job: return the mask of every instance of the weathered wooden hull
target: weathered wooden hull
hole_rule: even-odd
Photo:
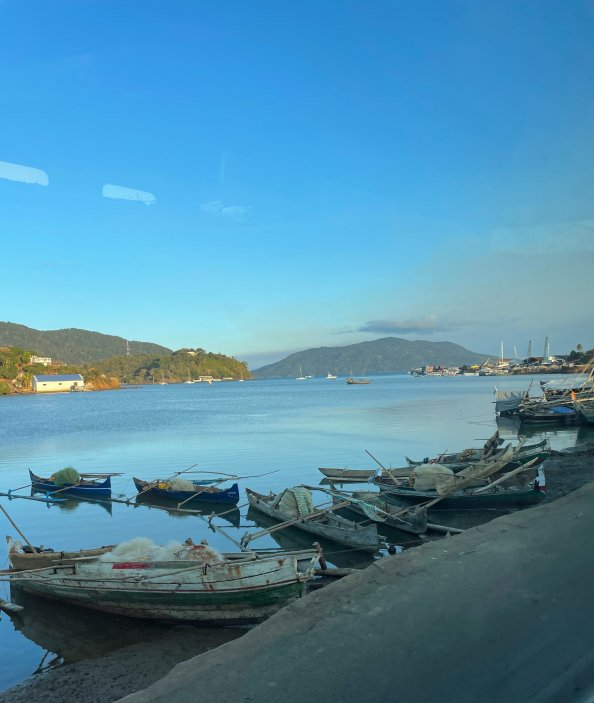
[[[379,497],[369,498],[353,494],[353,497],[366,501],[375,506],[388,513],[385,519],[375,520],[367,515],[361,507],[356,504],[352,504],[346,507],[345,510],[351,512],[361,518],[368,520],[372,520],[378,525],[382,527],[387,527],[411,534],[424,534],[427,530],[427,512],[421,508],[417,509],[420,513],[413,515],[407,515],[396,517],[389,514],[397,510],[394,505],[378,498]]]
[[[338,468],[320,468],[318,469],[325,477],[334,479],[338,482],[366,482],[373,478],[376,474],[376,470],[372,469],[368,470],[342,469]]]
[[[436,505],[431,507],[432,510],[503,509],[525,507],[537,504],[546,498],[546,494],[542,490],[530,488],[514,490],[510,489],[491,493],[475,493],[455,494],[444,497]],[[419,504],[427,502],[439,497],[435,491],[416,491],[411,488],[396,488],[392,485],[383,486],[379,484],[382,498],[397,505],[402,503]]]
[[[229,489],[218,489],[210,488],[205,485],[197,491],[178,491],[161,489],[156,486],[151,486],[151,482],[147,482],[137,478],[133,478],[137,491],[142,492],[143,496],[150,496],[174,502],[182,502],[190,499],[188,505],[196,503],[214,503],[234,505],[238,503],[239,499],[239,487],[237,483],[233,484]]]
[[[81,496],[81,497],[94,498],[109,497],[111,494],[111,480],[109,476],[103,481],[89,481],[79,484],[67,484],[59,486],[48,478],[44,478],[36,475],[29,469],[31,484],[34,489],[48,493],[59,492],[60,495]]]
[[[505,469],[510,470],[518,467],[524,463],[533,459],[537,459],[536,464],[542,463],[550,454],[547,448],[548,443],[546,439],[535,444],[518,448],[517,458],[511,461],[506,465]],[[461,453],[456,453],[448,454],[443,457],[437,457],[431,460],[432,463],[439,463],[449,468],[455,472],[484,459],[483,450],[474,450],[470,456],[465,460],[457,460]],[[412,467],[421,466],[425,462],[412,460],[406,457],[408,465]],[[497,455],[490,457],[496,459]]]
[[[309,521],[305,520],[297,520],[292,526],[298,529],[340,544],[347,547],[364,551],[373,552],[377,551],[379,547],[379,540],[376,525],[362,526],[329,512],[326,516]],[[266,498],[246,488],[248,500],[250,507],[282,522],[293,520],[292,516],[282,513],[270,505]]]
[[[46,568],[58,564],[65,564],[72,563],[72,560],[84,557],[95,557],[105,553],[111,550],[114,546],[108,546],[95,549],[72,551],[60,551],[33,553],[25,553],[14,548],[9,545],[9,560],[12,568],[18,570],[27,570],[31,569]]]
[[[299,573],[295,556],[277,556],[238,563],[202,564],[189,568],[187,562],[166,562],[143,564],[117,562],[112,565],[98,562],[48,568],[42,571],[16,574],[10,577],[11,583],[23,590],[50,599],[128,617],[166,621],[186,621],[214,625],[246,624],[260,622],[291,601],[305,594],[306,582],[312,573]]]

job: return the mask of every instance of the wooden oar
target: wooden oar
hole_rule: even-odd
[[[10,522],[27,544],[35,553],[36,551],[33,546],[21,531],[3,506],[0,503],[0,508]]]

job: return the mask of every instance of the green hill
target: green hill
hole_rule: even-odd
[[[41,331],[18,324],[7,322],[0,322],[0,346],[9,346],[32,350],[36,355],[50,357],[54,360],[72,364],[83,364],[126,354],[126,342],[125,338],[75,328],[47,331]],[[146,354],[160,356],[171,354],[172,350],[153,343],[134,341],[128,341],[129,351],[131,355]]]
[[[330,371],[335,374],[391,373],[408,371],[412,368],[427,365],[457,366],[483,363],[489,356],[470,351],[459,345],[449,342],[410,341],[394,336],[381,339],[340,347],[325,347],[310,349],[295,353],[278,362],[256,369],[252,374],[257,378],[296,377],[301,372],[305,375],[325,375]]]
[[[182,349],[164,356],[149,355],[119,356],[88,364],[79,369],[82,374],[103,375],[117,378],[124,383],[178,383],[196,379],[200,376],[211,376],[216,379],[247,379],[252,378],[245,363],[224,355],[211,353],[201,349]]]

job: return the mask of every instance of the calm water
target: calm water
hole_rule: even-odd
[[[404,375],[377,376],[369,386],[347,386],[343,379],[288,380],[139,387],[110,392],[0,398],[0,492],[28,484],[27,467],[44,476],[70,464],[82,472],[118,471],[125,475],[113,479],[114,495],[134,496],[133,476],[148,479],[167,476],[196,464],[200,469],[247,475],[269,474],[239,482],[264,493],[300,483],[317,484],[321,477],[317,466],[364,468],[376,466],[364,450],[368,450],[384,465],[403,466],[405,455],[416,458],[481,444],[494,431],[493,388],[526,389],[531,378],[434,377],[414,378]],[[213,533],[199,516],[175,516],[163,511],[114,503],[111,507],[75,501],[50,506],[34,501],[0,498],[4,507],[31,542],[61,549],[75,549],[119,542],[141,535],[160,543],[192,537],[196,541],[204,537],[219,550],[234,551],[232,542],[255,525],[242,506],[240,515],[223,516],[215,521],[225,533]],[[39,610],[31,606],[21,633],[4,613],[0,620],[0,691],[24,679],[58,655],[68,661],[113,647],[114,631],[119,643],[145,638],[147,626],[115,628],[82,619],[80,611],[71,619],[51,603]],[[548,433],[555,448],[570,446],[584,438],[584,429],[572,428]],[[278,534],[284,548],[310,543],[312,539],[284,530]],[[362,558],[336,549],[328,558],[338,565],[359,564]],[[263,547],[277,546],[270,535],[252,544]],[[0,515],[5,534],[15,535],[15,529]],[[0,598],[10,598],[7,584],[0,582]],[[5,551],[0,559],[3,569],[8,565]],[[98,634],[110,629],[109,642]],[[514,428],[502,432],[514,439]]]

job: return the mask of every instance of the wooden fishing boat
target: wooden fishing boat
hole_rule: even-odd
[[[380,545],[380,541],[375,524],[366,526],[362,526],[327,510],[319,510],[314,507],[311,501],[311,493],[305,489],[298,487],[285,490],[278,494],[263,495],[246,487],[246,493],[250,507],[282,522],[286,522],[296,528],[338,543],[349,548],[372,552],[377,551]]]
[[[222,489],[199,482],[174,480],[163,480],[145,481],[135,477],[133,479],[137,492],[143,496],[151,496],[178,502],[183,502],[190,499],[189,504],[208,502],[235,505],[239,500],[239,487],[237,483],[226,489]]]
[[[530,406],[520,409],[517,414],[522,424],[544,424],[548,425],[561,424],[568,424],[576,421],[578,417],[575,409],[566,405],[555,405],[542,404],[535,406]]]
[[[32,487],[36,490],[51,494],[55,492],[66,495],[77,496],[92,498],[109,497],[111,494],[111,475],[107,475],[101,480],[96,480],[88,478],[82,475],[78,483],[67,483],[59,485],[51,478],[44,478],[34,474],[29,468],[29,473]]]
[[[232,559],[222,557],[196,561],[190,558],[167,561],[129,561],[107,555],[94,560],[55,565],[44,569],[9,574],[11,584],[27,592],[46,598],[128,617],[166,621],[190,621],[213,626],[217,625],[250,624],[260,622],[288,603],[306,594],[306,583],[312,576],[320,554],[311,549],[309,561],[294,554],[263,556],[251,553]]]
[[[483,449],[473,448],[466,449],[456,453],[443,454],[437,457],[421,461],[415,461],[405,456],[407,462],[410,467],[420,466],[427,463],[436,463],[444,465],[453,470],[454,472],[477,462],[488,460],[498,460],[502,455],[506,448],[502,447],[486,457]],[[514,457],[505,467],[507,469],[515,468],[528,461],[533,459],[537,459],[537,464],[543,462],[550,454],[549,440],[545,439],[540,442],[528,445],[522,445],[515,450]]]
[[[349,501],[349,505],[344,509],[382,526],[413,534],[424,534],[427,529],[427,511],[421,507],[402,515],[401,510],[394,505],[382,499],[380,494],[368,491],[359,491],[348,494],[343,492],[331,491],[333,499],[337,502]]]
[[[10,536],[6,536],[6,540],[8,547],[8,556],[11,567],[16,570],[24,570],[44,568],[57,564],[62,564],[73,563],[72,560],[84,558],[91,558],[99,556],[112,550],[114,545],[101,547],[93,549],[83,549],[76,551],[57,551],[41,547],[37,548],[39,551],[30,551],[30,547],[24,547],[20,542],[13,540]]]
[[[403,503],[413,504],[420,504],[438,500],[435,505],[429,507],[433,510],[504,509],[525,507],[537,504],[546,498],[544,490],[544,474],[539,469],[539,476],[526,486],[514,486],[508,487],[500,484],[493,487],[486,486],[469,488],[459,491],[452,492],[447,495],[441,495],[435,490],[419,491],[403,483],[399,485],[378,483],[382,497],[387,501],[399,506]]]
[[[349,377],[346,379],[346,383],[350,385],[359,385],[363,384],[364,385],[369,384],[372,382],[368,379],[360,378]]]
[[[335,480],[339,483],[354,482],[368,482],[376,475],[377,471],[373,469],[358,470],[354,469],[330,468],[324,468],[320,467],[318,470],[325,476]]]

